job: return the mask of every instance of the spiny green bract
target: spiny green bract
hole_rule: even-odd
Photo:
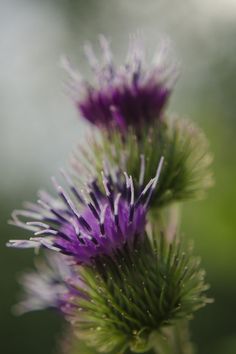
[[[83,149],[84,154],[94,168],[99,172],[103,167],[104,159],[108,159],[112,166],[119,166],[134,178],[134,183],[139,187],[140,175],[140,158],[143,154],[145,168],[144,171],[144,185],[155,175],[157,166],[161,156],[164,156],[164,162],[158,183],[158,187],[153,196],[151,204],[151,208],[155,210],[168,204],[175,201],[181,201],[191,199],[198,199],[203,197],[206,191],[212,184],[212,175],[209,168],[212,158],[208,151],[208,143],[202,131],[191,122],[184,119],[166,117],[162,122],[157,122],[155,126],[144,130],[138,138],[130,128],[125,138],[118,133],[101,134],[100,139],[93,139],[89,144],[91,152],[87,152]]]
[[[171,326],[179,319],[189,319],[195,311],[206,304],[207,300],[204,293],[208,286],[204,284],[204,273],[199,267],[199,260],[195,258],[188,252],[184,253],[181,244],[176,241],[169,244],[162,235],[158,242],[147,237],[144,242],[137,245],[133,252],[127,246],[121,251],[117,252],[114,258],[104,257],[96,261],[93,267],[88,266],[81,269],[80,273],[87,287],[84,291],[84,299],[76,297],[73,300],[74,309],[71,318],[76,335],[101,352],[108,352],[123,353],[128,347],[134,352],[144,352],[149,349],[150,344],[149,337],[155,331],[159,331],[165,326]]]

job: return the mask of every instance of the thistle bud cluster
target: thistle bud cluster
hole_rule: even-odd
[[[12,214],[11,224],[25,229],[32,235],[23,240],[9,240],[8,247],[42,249],[34,271],[23,275],[20,280],[24,288],[24,294],[15,309],[19,313],[50,307],[57,309],[70,324],[73,346],[78,354],[85,352],[85,346],[92,353],[102,352],[111,353],[149,352],[165,354],[162,344],[164,334],[192,318],[194,312],[209,302],[205,294],[208,287],[205,283],[203,271],[198,258],[194,257],[190,248],[183,245],[180,235],[176,234],[170,239],[161,218],[164,208],[171,208],[173,203],[202,197],[212,182],[210,168],[211,158],[205,136],[194,124],[183,119],[170,117],[165,110],[177,76],[176,64],[166,57],[166,48],[160,49],[158,61],[147,64],[140,42],[133,39],[124,65],[116,67],[108,41],[103,37],[99,37],[104,58],[100,64],[89,45],[84,48],[95,78],[93,83],[89,83],[64,60],[64,64],[70,76],[70,84],[76,108],[84,119],[91,123],[92,131],[85,148],[81,147],[73,156],[70,173],[62,171],[64,181],[60,183],[53,177],[54,195],[40,190],[37,203],[25,203],[24,210],[15,210]],[[176,352],[174,346],[168,353]],[[167,219],[169,227],[172,221]]]

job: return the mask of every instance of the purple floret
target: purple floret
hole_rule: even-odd
[[[155,121],[161,119],[163,111],[167,103],[172,90],[173,83],[176,78],[176,65],[168,62],[166,58],[155,62],[147,68],[145,64],[144,50],[142,49],[138,40],[133,40],[129,49],[126,62],[124,65],[117,67],[113,60],[108,41],[101,35],[100,40],[101,47],[103,51],[103,62],[99,64],[94,54],[90,45],[86,45],[85,50],[87,56],[94,73],[95,79],[93,84],[89,83],[73,71],[67,61],[64,63],[73,80],[72,87],[75,104],[83,118],[100,128],[104,128],[108,131],[112,129],[119,129],[124,135],[128,127],[132,127],[138,132],[142,129],[145,124],[149,125]],[[165,48],[163,48],[159,56],[165,54]]]
[[[43,246],[47,248],[61,253],[65,255],[72,256],[76,263],[81,264],[90,264],[97,257],[104,255],[111,256],[116,251],[127,245],[131,249],[135,247],[135,243],[142,241],[145,232],[147,208],[154,189],[157,183],[163,161],[161,158],[156,175],[145,187],[140,187],[140,191],[135,191],[132,176],[128,177],[126,173],[119,172],[115,173],[106,172],[102,173],[103,187],[102,190],[96,180],[94,180],[86,185],[87,195],[80,193],[68,175],[66,178],[70,188],[70,195],[56,182],[54,182],[59,198],[55,199],[44,192],[40,192],[38,204],[27,203],[27,210],[15,210],[12,215],[13,219],[11,223],[17,226],[25,228],[34,232],[34,236],[29,240],[10,240],[8,246],[22,248]],[[31,221],[22,222],[22,216]]]

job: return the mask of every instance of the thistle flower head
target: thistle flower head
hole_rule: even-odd
[[[89,179],[82,191],[78,189],[78,175],[68,175],[62,171],[68,186],[64,189],[53,177],[53,181],[57,194],[56,198],[43,191],[39,192],[38,203],[26,203],[24,210],[15,210],[12,215],[12,224],[34,233],[30,239],[9,241],[8,246],[22,248],[47,248],[46,263],[36,264],[36,271],[23,275],[22,280],[26,295],[16,308],[20,313],[47,307],[54,307],[60,310],[71,323],[74,334],[100,352],[114,353],[137,352],[147,352],[152,346],[150,338],[156,332],[161,333],[166,326],[174,326],[179,319],[189,320],[194,312],[208,302],[204,292],[208,288],[204,280],[204,273],[199,266],[199,260],[192,256],[190,250],[185,252],[177,236],[170,240],[162,229],[163,225],[159,218],[146,220],[149,206],[155,211],[171,202],[201,196],[210,183],[209,164],[211,160],[207,151],[205,138],[199,130],[182,120],[170,121],[163,112],[172,90],[172,85],[176,78],[176,65],[159,59],[146,68],[144,54],[139,41],[135,40],[131,43],[126,63],[118,68],[114,63],[108,41],[103,37],[99,37],[103,53],[103,63],[99,64],[90,45],[86,45],[85,51],[95,77],[94,83],[90,84],[73,71],[67,61],[63,62],[73,79],[72,86],[76,107],[85,119],[102,130],[101,141],[90,144],[91,151],[83,150],[89,170],[93,170],[95,178]],[[78,170],[79,164],[75,159],[74,170]],[[166,52],[162,49],[160,57]],[[86,167],[82,171],[86,176]]]
[[[191,249],[185,252],[181,243],[175,240],[169,243],[164,235],[160,235],[157,227],[151,227],[141,243],[137,243],[132,250],[126,243],[121,249],[115,249],[112,255],[105,255],[96,257],[94,263],[86,264],[82,266],[71,262],[71,258],[51,251],[47,257],[47,264],[41,262],[37,267],[37,272],[30,273],[22,278],[25,291],[25,298],[15,308],[21,313],[46,307],[55,307],[60,309],[64,314],[67,320],[71,322],[74,335],[99,352],[125,353],[128,348],[135,352],[146,352],[152,345],[149,337],[156,332],[161,333],[164,328],[174,325],[179,319],[190,319],[193,313],[210,301],[204,294],[208,287],[204,281],[204,272],[199,266],[199,260],[191,255]]]
[[[59,198],[55,199],[44,192],[40,194],[40,199],[38,204],[27,204],[27,210],[14,211],[12,223],[16,225],[33,231],[35,236],[28,240],[11,240],[8,245],[15,247],[34,247],[43,246],[49,249],[57,251],[67,255],[73,256],[76,262],[82,264],[89,264],[97,257],[101,255],[112,255],[114,251],[123,248],[125,244],[132,248],[136,243],[141,241],[144,234],[148,204],[157,183],[163,159],[161,159],[157,173],[142,190],[135,193],[132,177],[125,173],[121,175],[120,170],[113,175],[108,172],[103,172],[102,176],[104,192],[98,185],[95,180],[87,184],[87,197],[85,193],[81,194],[69,177],[66,175],[74,201],[65,190],[54,180],[54,182]],[[19,218],[26,217],[30,221],[24,222]]]
[[[164,162],[158,184],[158,188],[155,189],[150,205],[150,209],[154,211],[163,207],[171,203],[193,199],[200,199],[205,196],[206,192],[212,185],[213,181],[211,169],[212,156],[209,150],[209,145],[204,133],[196,124],[185,119],[167,116],[163,122],[154,124],[141,132],[138,139],[133,129],[129,129],[124,140],[118,132],[111,134],[103,134],[89,140],[90,151],[80,146],[79,155],[75,153],[72,161],[73,169],[87,169],[86,165],[81,160],[81,151],[87,156],[93,168],[93,173],[100,170],[103,164],[104,155],[109,160],[111,165],[119,166],[133,176],[134,185],[137,190],[141,185],[145,185],[155,173],[156,165],[162,156],[164,156]]]
[[[79,293],[75,286],[82,286],[80,279],[69,262],[66,256],[53,252],[47,251],[44,260],[38,258],[35,263],[36,270],[22,274],[19,280],[24,289],[24,295],[19,303],[14,306],[14,311],[19,314],[34,310],[39,310],[50,307],[60,309],[61,311],[68,306],[68,301],[70,297],[75,295],[79,296]]]
[[[93,52],[92,48],[88,43],[85,47],[85,52],[91,67],[94,73],[95,78],[93,83],[89,83],[81,78],[79,74],[74,72],[68,62],[64,59],[63,64],[69,73],[72,79],[72,92],[76,106],[83,118],[98,127],[109,131],[115,129],[120,131],[125,134],[130,125],[138,132],[146,125],[150,125],[155,121],[161,119],[163,110],[166,105],[172,90],[173,83],[176,78],[176,65],[170,62],[167,58],[167,46],[163,46],[158,54],[150,65],[146,67],[145,60],[145,54],[140,40],[133,38],[127,56],[126,62],[122,65],[117,67],[114,62],[108,41],[102,36],[100,36],[100,42],[103,53],[103,61],[99,63]]]
[[[124,353],[128,348],[133,352],[143,353],[148,351],[152,345],[150,338],[155,333],[161,333],[164,328],[174,325],[180,319],[190,319],[195,311],[209,302],[204,293],[208,287],[204,282],[204,273],[199,266],[199,260],[192,256],[189,249],[185,253],[181,244],[176,241],[169,244],[164,235],[160,235],[156,229],[153,234],[146,235],[144,242],[131,251],[128,247],[124,247],[122,252],[116,252],[113,258],[105,257],[101,260],[99,258],[93,268],[87,266],[82,269],[80,275],[87,287],[84,293],[84,298],[76,296],[71,298],[71,311],[68,315],[68,319],[72,322],[75,335],[100,352]]]

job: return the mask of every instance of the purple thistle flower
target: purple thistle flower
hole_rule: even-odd
[[[87,184],[87,195],[80,193],[70,178],[70,177],[64,174],[69,185],[71,193],[71,197],[54,179],[54,184],[57,190],[59,198],[55,199],[44,192],[39,193],[40,199],[37,204],[26,203],[27,210],[15,210],[12,215],[13,220],[10,222],[17,226],[25,228],[34,232],[34,236],[29,240],[10,240],[7,246],[23,248],[44,246],[49,249],[60,252],[63,254],[73,256],[77,264],[90,264],[97,256],[106,255],[111,256],[116,250],[120,249],[125,245],[131,248],[143,238],[146,224],[146,215],[149,202],[157,183],[163,162],[163,158],[161,158],[155,177],[143,188],[138,191],[135,191],[132,177],[125,173],[110,171],[102,172],[102,176],[104,192],[100,189],[96,179]],[[19,218],[26,217],[30,221],[24,222]]]
[[[167,60],[166,46],[161,49],[155,61],[147,67],[145,64],[145,53],[138,38],[134,38],[129,48],[126,63],[118,67],[114,63],[109,43],[103,36],[100,36],[100,43],[103,53],[103,62],[99,65],[98,61],[93,52],[92,48],[89,43],[85,47],[85,53],[95,76],[94,85],[82,79],[81,75],[74,71],[67,60],[63,60],[63,65],[69,73],[73,81],[71,85],[74,101],[82,117],[98,127],[108,130],[113,129],[118,129],[124,134],[131,125],[138,133],[145,124],[150,125],[153,121],[160,120],[164,109],[171,93],[173,84],[176,79],[176,64]]]
[[[84,284],[70,263],[68,257],[61,254],[47,251],[46,258],[43,262],[42,259],[36,263],[36,270],[23,274],[19,279],[19,281],[23,287],[25,292],[22,299],[14,308],[15,313],[20,314],[35,310],[40,310],[46,308],[57,308],[64,312],[68,310],[68,306],[72,306],[69,301],[72,296],[84,296],[79,292],[78,288],[85,288]]]

